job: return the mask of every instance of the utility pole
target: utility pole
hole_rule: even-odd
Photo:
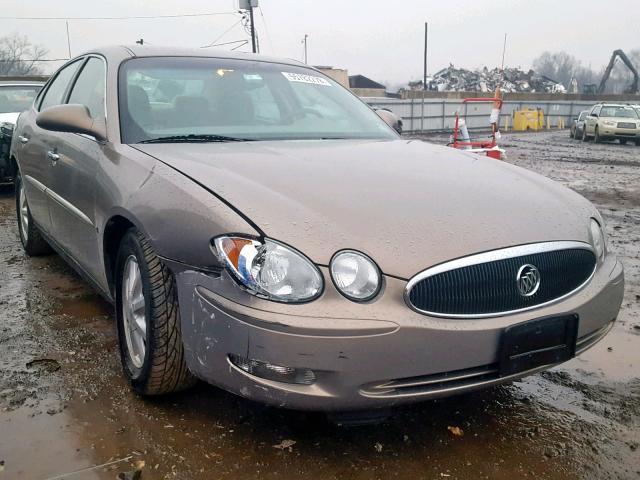
[[[68,54],[69,60],[71,57],[71,47],[70,42],[69,27],[69,23],[70,22],[66,21],[66,34],[67,38]]]
[[[254,16],[253,10],[254,6],[254,2],[250,0],[249,5],[249,10],[251,29],[252,49],[253,53],[257,53],[256,37],[255,33]]]
[[[250,28],[252,48],[253,53],[257,53],[257,42],[254,21],[254,17],[253,8],[258,7],[258,0],[239,0],[239,9],[244,10],[249,12]]]
[[[307,42],[308,34],[305,34],[304,37],[303,41],[304,45],[304,63],[307,64]]]
[[[427,63],[428,41],[428,24],[429,23],[425,22],[425,26],[424,47],[424,59],[423,82],[423,90],[427,90]]]

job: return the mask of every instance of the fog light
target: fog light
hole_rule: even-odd
[[[310,385],[316,381],[316,377],[313,371],[308,369],[298,369],[286,366],[276,365],[254,359],[250,359],[230,354],[229,359],[235,366],[252,375],[269,380],[293,384]]]

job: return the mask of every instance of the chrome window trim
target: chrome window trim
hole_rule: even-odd
[[[554,241],[529,244],[494,250],[468,256],[445,262],[429,268],[420,272],[410,279],[405,288],[403,296],[406,304],[413,310],[424,315],[441,318],[465,319],[499,317],[544,307],[558,302],[576,293],[586,286],[593,277],[599,263],[595,251],[589,243],[576,241]],[[514,310],[490,313],[474,314],[446,314],[419,309],[412,304],[409,297],[410,291],[420,281],[438,274],[465,267],[526,255],[556,251],[567,249],[582,249],[591,251],[596,257],[596,262],[593,270],[587,279],[575,289],[561,296],[549,301],[536,305]]]

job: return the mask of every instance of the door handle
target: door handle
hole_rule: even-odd
[[[59,159],[60,158],[59,154],[55,153],[55,151],[51,151],[51,150],[47,152],[47,157],[51,162],[55,164]]]
[[[22,144],[26,144],[29,140],[29,138],[21,135],[17,137]]]

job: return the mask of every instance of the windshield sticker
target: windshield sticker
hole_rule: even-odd
[[[314,84],[318,85],[331,86],[331,83],[325,79],[321,77],[309,75],[300,74],[288,72],[281,72],[285,78],[286,78],[291,82],[296,82]]]

